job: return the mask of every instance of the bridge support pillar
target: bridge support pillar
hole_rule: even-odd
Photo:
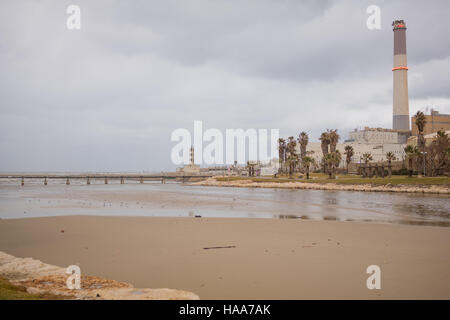
[[[47,177],[45,177],[44,180],[44,184],[46,187],[47,183]]]
[[[21,186],[24,186],[24,177],[22,177],[21,182]]]
[[[105,184],[108,184],[108,179],[109,178],[105,177]]]
[[[140,183],[143,184],[144,182],[144,180],[142,176],[140,179]]]
[[[70,185],[70,182],[68,176],[66,180],[66,185]]]
[[[87,180],[87,185],[90,185],[90,179],[88,175]]]
[[[120,184],[124,184],[124,177],[121,177]]]

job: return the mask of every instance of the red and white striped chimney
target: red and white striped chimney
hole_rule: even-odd
[[[407,65],[406,44],[406,26],[404,20],[396,20],[392,23],[394,35],[394,66],[392,70],[393,72],[393,129],[395,130],[410,131],[409,122],[409,110],[408,87],[407,73],[408,69]]]

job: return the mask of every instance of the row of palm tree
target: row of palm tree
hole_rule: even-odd
[[[407,145],[404,150],[408,161],[409,176],[412,176],[414,170],[421,171],[423,170],[425,176],[435,176],[443,174],[450,169],[450,140],[448,134],[441,130],[437,132],[436,137],[430,144],[426,145],[424,139],[418,137],[418,146]]]
[[[280,172],[288,172],[290,176],[298,169],[303,169],[307,179],[309,179],[311,167],[316,165],[315,159],[309,155],[306,149],[309,139],[306,132],[301,132],[297,140],[300,145],[300,158],[296,153],[296,140],[291,136],[288,143],[283,139],[279,138],[279,148]],[[320,138],[323,157],[321,162],[324,173],[327,173],[330,179],[336,179],[336,170],[342,158],[341,153],[336,148],[339,138],[337,130],[328,130],[322,133]],[[349,171],[349,167],[355,154],[354,148],[350,145],[345,145],[344,151],[347,174]],[[398,160],[393,152],[387,152],[386,157],[388,164],[388,172],[390,178],[392,175],[392,161]],[[367,166],[373,159],[372,153],[364,153],[362,156],[363,163]]]
[[[337,149],[337,144],[340,138],[339,134],[337,133],[338,129],[327,129],[327,131],[323,132],[320,137],[322,153],[323,154],[322,163],[323,172],[328,174],[330,179],[335,179],[336,168],[338,167],[342,157],[340,153]]]
[[[280,166],[279,173],[289,173],[289,176],[292,177],[294,173],[302,168],[305,170],[308,180],[311,166],[315,164],[314,158],[310,157],[306,150],[309,139],[307,132],[301,132],[296,140],[293,136],[288,137],[287,141],[281,137],[278,141],[279,158]],[[298,155],[297,150],[297,142],[300,146],[300,155]]]
[[[306,173],[306,178],[309,179],[311,167],[318,165],[315,160],[311,155],[312,151],[310,152],[306,151],[309,140],[309,135],[305,132],[301,132],[296,140],[292,135],[287,140],[280,138],[278,142],[280,169],[280,173],[288,173],[292,177],[293,173],[298,170],[302,170]],[[341,154],[337,149],[337,145],[340,137],[336,129],[327,129],[327,131],[323,132],[320,137],[321,145],[323,156],[321,163],[321,165],[323,172],[328,174],[329,178],[334,179],[336,176],[336,170],[342,158]],[[354,154],[353,147],[347,145],[345,150],[347,167],[347,169]],[[297,142],[300,147],[300,155],[297,154]]]
[[[408,145],[404,150],[406,154],[408,161],[409,176],[411,177],[415,168],[418,172],[422,171],[423,175],[434,176],[442,174],[449,169],[450,163],[449,157],[450,155],[450,143],[448,134],[441,130],[437,131],[436,138],[429,144],[427,146],[424,138],[424,129],[427,122],[424,113],[419,110],[415,115],[415,125],[417,126],[418,132],[417,146]]]
[[[308,180],[309,178],[311,167],[316,165],[315,159],[311,155],[312,152],[307,152],[307,147],[309,140],[309,135],[304,131],[299,134],[297,140],[292,136],[288,137],[287,141],[282,138],[279,139],[278,144],[280,168],[280,173],[288,173],[291,178],[293,173],[303,169]],[[329,130],[329,129],[321,135],[323,158],[322,162],[323,170],[329,174],[330,178],[334,178],[336,169],[341,160],[341,155],[336,149],[339,138],[337,130]],[[297,154],[297,142],[300,147],[300,154]]]
[[[313,151],[307,152],[307,146],[310,138],[306,132],[301,132],[296,140],[292,135],[287,140],[280,138],[278,142],[280,168],[279,173],[288,173],[291,178],[296,171],[304,171],[308,180],[311,168],[320,165],[324,173],[327,173],[330,179],[336,178],[336,171],[343,157],[337,148],[340,137],[336,129],[328,129],[320,135],[322,154],[323,156],[320,164],[317,164],[315,160],[311,155]],[[418,146],[416,147],[409,145],[404,149],[408,160],[409,174],[411,176],[415,167],[418,171],[420,166],[419,156],[422,155],[423,169],[428,175],[432,176],[442,174],[449,169],[450,163],[450,144],[448,135],[442,131],[437,131],[437,138],[432,141],[429,145],[426,145],[423,133],[426,122],[426,119],[423,113],[419,111],[416,115],[416,124],[418,128]],[[350,145],[345,145],[344,151],[347,174],[353,157],[355,154],[354,148]],[[398,160],[393,152],[387,152],[385,156],[388,163],[388,172],[390,178],[392,175],[392,161]],[[363,163],[367,166],[373,159],[372,153],[364,153],[362,156]],[[297,154],[297,143],[299,144],[300,154]]]

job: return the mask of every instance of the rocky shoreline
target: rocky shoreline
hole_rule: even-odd
[[[129,283],[115,281],[93,276],[89,276],[81,275],[81,289],[76,290],[70,289],[66,286],[66,281],[69,276],[64,268],[47,264],[35,259],[29,258],[18,258],[0,251],[0,276],[9,280],[12,284],[25,287],[28,293],[34,294],[47,293],[64,297],[68,299],[87,300],[198,300],[199,298],[196,294],[186,291],[170,289],[161,289],[135,288]]]
[[[214,178],[208,178],[208,179],[195,183],[191,183],[191,185],[226,187],[260,188],[270,188],[293,189],[322,190],[353,191],[378,192],[392,192],[415,193],[438,194],[450,194],[450,188],[446,186],[436,185],[407,185],[403,184],[393,185],[388,184],[384,185],[364,184],[348,184],[326,183],[291,182],[256,182],[248,180],[219,181]]]

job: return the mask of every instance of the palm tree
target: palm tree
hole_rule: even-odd
[[[320,137],[319,140],[321,140],[321,147],[323,155],[323,171],[325,174],[326,170],[326,167],[325,158],[328,153],[329,152],[328,147],[330,143],[330,138],[329,131],[325,132],[323,132]]]
[[[289,176],[292,177],[292,175],[296,168],[298,163],[298,156],[296,150],[296,145],[297,145],[296,141],[293,136],[291,136],[287,139],[289,139],[287,146],[287,161],[289,169]]]
[[[362,156],[364,163],[367,164],[372,160],[373,160],[373,158],[371,154],[372,153],[364,153]]]
[[[296,167],[298,162],[298,157],[294,154],[289,154],[287,158],[287,165],[289,169],[289,178],[292,178]]]
[[[278,143],[279,156],[280,170],[279,168],[280,173],[283,172],[284,164],[285,166],[286,156],[286,143],[285,139],[279,138]]]
[[[336,178],[335,174],[336,170],[336,168],[339,164],[341,160],[341,155],[339,151],[335,151],[337,152],[331,152],[327,154],[324,158],[325,163],[328,165],[329,171],[328,169],[329,177],[330,179],[334,179]]]
[[[299,134],[298,141],[300,145],[300,156],[302,160],[306,155],[306,149],[309,139],[308,135],[306,132],[302,132]]]
[[[330,152],[334,152],[336,151],[336,147],[340,137],[338,133],[337,134],[337,129],[333,130],[328,130],[330,145]]]
[[[418,129],[418,145],[422,153],[423,159],[423,166],[424,176],[425,174],[425,142],[423,134],[424,128],[426,124],[426,119],[424,113],[420,111],[418,111],[415,116],[416,120],[415,119],[415,123]]]
[[[366,168],[367,170],[367,166],[372,159],[373,161],[373,158],[371,154],[372,153],[364,153],[362,156],[362,158],[364,162]],[[370,172],[367,172],[365,169],[364,174],[365,175],[370,175]]]
[[[426,118],[423,112],[419,111],[418,111],[415,116],[416,120],[415,119],[415,123],[418,129],[418,137],[419,137],[418,141],[418,145],[422,148],[424,144],[423,135],[424,128],[426,124]]]
[[[437,133],[436,139],[434,142],[434,144],[436,151],[437,156],[435,168],[437,174],[441,174],[442,171],[448,166],[449,162],[450,148],[449,150],[450,144],[450,140],[448,134],[444,132],[446,131],[439,130]]]
[[[351,163],[353,155],[354,155],[354,149],[351,145],[347,145],[346,147],[345,145],[345,152],[346,158],[347,174],[348,172],[349,164]]]
[[[415,146],[409,145],[407,145],[404,149],[408,159],[409,171],[409,177],[411,177],[413,173],[413,160],[417,157],[419,153],[419,149]]]
[[[315,159],[309,156],[304,156],[302,161],[304,168],[305,166],[306,175],[306,179],[309,179],[310,171],[310,166],[315,164]]]
[[[392,167],[391,162],[394,160],[396,160],[396,158],[393,152],[387,152],[386,155],[386,159],[387,159],[389,164],[388,169],[389,178],[393,177],[392,176]]]

